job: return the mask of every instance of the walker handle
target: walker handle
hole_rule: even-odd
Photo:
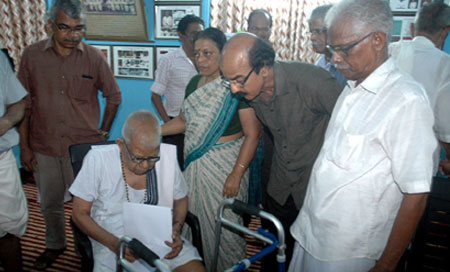
[[[140,258],[144,260],[150,265],[155,268],[155,263],[154,265],[155,260],[159,259],[159,257],[138,240],[133,238],[128,244],[128,248],[132,250],[133,253]]]
[[[235,213],[239,213],[243,212],[248,214],[250,215],[259,216],[261,211],[262,210],[257,207],[249,204],[247,204],[239,200],[234,199],[234,201],[232,205],[232,209]]]

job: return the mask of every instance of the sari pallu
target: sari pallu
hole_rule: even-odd
[[[202,225],[202,236],[204,251],[204,260],[208,270],[210,266],[214,252],[215,230],[215,218],[218,206],[224,198],[222,194],[225,181],[232,170],[239,154],[243,138],[223,143],[216,143],[222,135],[236,110],[239,100],[233,97],[230,91],[222,86],[220,77],[196,90],[185,99],[182,110],[186,120],[185,143],[185,167],[184,176],[189,188],[189,210],[198,217]],[[222,230],[217,272],[230,267],[245,256],[245,241],[242,236],[225,229]],[[245,200],[248,188],[248,170],[242,179],[237,199]],[[241,217],[228,210],[227,216],[230,220],[241,223]]]

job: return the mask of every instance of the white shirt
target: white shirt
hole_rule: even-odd
[[[336,261],[357,258],[378,259],[384,249],[404,193],[421,193],[429,191],[432,174],[432,154],[437,145],[432,129],[433,121],[433,114],[423,90],[412,78],[397,69],[392,59],[388,59],[361,83],[356,88],[354,80],[349,82],[336,103],[325,137],[323,146],[314,165],[303,206],[291,229],[292,236],[315,258],[324,261]]]
[[[12,104],[19,102],[22,99],[28,94],[27,92],[17,78],[14,73],[7,58],[3,52],[0,52],[0,82],[1,80],[0,89],[0,117],[2,117],[6,114],[7,110],[6,106]],[[19,135],[17,132],[15,127],[13,127],[4,134],[0,136],[0,153],[7,150],[13,146],[19,144]]]
[[[122,218],[122,204],[127,201],[120,159],[120,150],[118,146],[114,144],[103,146],[96,146],[88,153],[83,161],[83,165],[75,180],[69,190],[74,195],[88,202],[92,202],[91,211],[91,216],[94,221],[107,231],[119,237],[124,233]],[[160,149],[161,159],[155,165],[157,177],[158,191],[158,206],[173,207],[173,201],[185,197],[188,191],[185,181],[177,162],[176,155],[176,146],[165,144],[161,144]],[[95,271],[102,270],[102,266],[108,267],[115,270],[115,255],[107,247],[93,239],[90,239],[93,246]],[[129,186],[128,187],[130,201],[140,203],[144,196],[145,190],[135,190]]]
[[[450,55],[435,47],[433,43],[425,37],[421,36],[417,36],[413,40],[397,42],[390,45],[389,49],[392,56],[395,60],[399,69],[411,75],[416,80],[424,86],[434,111],[435,117],[435,132],[438,139],[446,143],[450,143]]]
[[[185,92],[186,87],[192,77],[197,74],[196,68],[192,62],[187,56],[181,47],[176,50],[170,52],[162,56],[158,63],[158,66],[156,72],[155,80],[151,88],[152,92],[161,96],[165,96],[164,107],[169,117],[175,117],[179,115],[181,105],[184,100]]]

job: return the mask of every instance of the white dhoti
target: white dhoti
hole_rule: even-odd
[[[28,219],[28,210],[26,198],[23,190],[19,172],[14,155],[11,149],[10,149],[0,154],[0,237],[2,237],[9,233],[14,235],[20,238],[25,233]]]

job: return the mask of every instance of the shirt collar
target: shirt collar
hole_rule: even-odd
[[[44,46],[42,51],[45,51],[49,49],[50,48],[54,48],[56,51],[55,45],[54,47],[54,43],[53,36],[51,36],[46,42]],[[81,42],[77,45],[76,49],[81,50],[79,51],[84,52],[84,49],[83,42]]]
[[[435,46],[433,42],[427,38],[423,36],[416,36],[415,38],[414,36],[413,42],[421,45],[425,47],[430,47],[435,48]]]
[[[391,73],[392,71],[396,69],[396,67],[395,63],[392,58],[388,58],[387,60],[373,71],[360,85],[363,89],[373,93],[376,94],[384,87],[388,77]],[[351,85],[354,89],[355,83],[355,81],[351,81]]]

